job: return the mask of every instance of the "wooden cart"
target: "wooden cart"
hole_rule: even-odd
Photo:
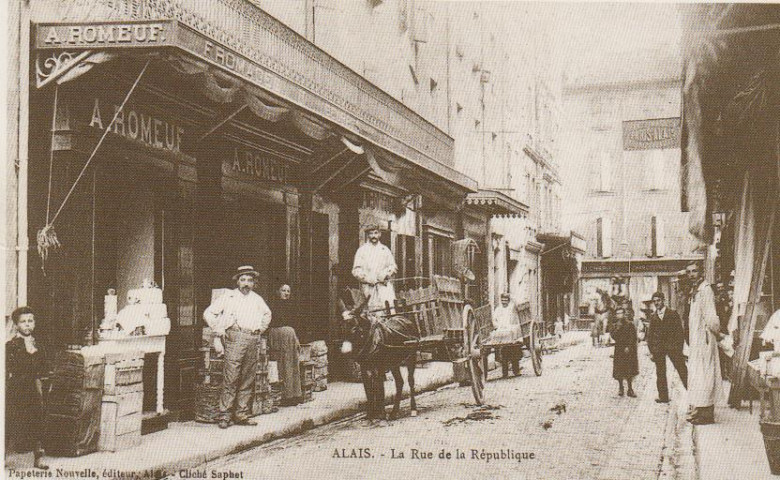
[[[484,404],[484,375],[480,361],[480,331],[473,308],[465,295],[467,288],[459,279],[441,276],[433,276],[428,283],[424,278],[418,281],[429,284],[406,290],[402,289],[396,292],[397,298],[393,314],[402,315],[415,322],[420,337],[405,342],[405,347],[413,347],[420,353],[425,353],[431,361],[448,361],[464,366],[471,381],[472,392],[477,404]],[[392,313],[387,309],[386,314]]]
[[[516,328],[499,336],[495,335],[489,306],[480,307],[474,311],[480,331],[478,336],[481,340],[479,348],[483,366],[482,370],[485,374],[485,380],[487,380],[487,371],[488,355],[492,352],[500,353],[511,348],[521,349],[522,355],[530,357],[534,373],[539,377],[542,373],[542,346],[540,341],[542,329],[541,324],[532,315],[529,302],[524,302],[515,307],[517,321]]]

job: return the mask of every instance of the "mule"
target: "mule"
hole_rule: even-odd
[[[407,367],[407,378],[409,383],[411,416],[417,416],[414,375],[416,366],[416,348],[404,345],[405,341],[414,338],[413,323],[400,315],[380,317],[364,311],[367,300],[360,301],[354,309],[343,308],[343,315],[346,340],[342,346],[342,353],[351,353],[356,362],[360,365],[361,375],[367,399],[367,419],[397,419],[400,414],[400,402],[402,398],[404,382],[400,369],[401,365]],[[386,415],[384,382],[387,370],[392,373],[396,389],[391,415]]]

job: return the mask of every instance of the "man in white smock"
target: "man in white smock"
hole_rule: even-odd
[[[500,296],[501,303],[493,310],[492,320],[495,330],[491,331],[490,341],[497,343],[509,343],[514,341],[519,333],[519,325],[516,319],[516,313],[514,304],[511,304],[509,293],[502,293]],[[500,349],[500,358],[502,366],[502,373],[503,377],[508,377],[510,362],[514,375],[520,375],[520,370],[519,361],[522,354],[519,346],[505,346]]]
[[[691,410],[687,421],[695,425],[704,425],[714,423],[714,406],[721,391],[721,374],[718,350],[718,342],[721,336],[720,329],[720,323],[715,304],[714,293],[709,283],[704,280],[697,264],[690,264],[686,269],[687,275],[692,285],[691,300],[689,312],[689,320],[688,399]]]
[[[377,225],[369,225],[365,231],[368,236],[368,241],[359,248],[355,254],[352,273],[355,278],[360,284],[360,288],[363,295],[369,298],[367,308],[371,311],[379,310],[385,308],[385,301],[392,307],[396,298],[394,288],[390,281],[391,277],[397,273],[397,266],[393,255],[388,247],[380,243],[381,233]]]

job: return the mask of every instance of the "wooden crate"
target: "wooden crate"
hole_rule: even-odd
[[[270,391],[270,384],[269,379],[267,373],[256,373],[255,392],[258,393],[265,393]]]
[[[312,344],[300,344],[299,362],[307,362],[311,360],[312,356]]]
[[[142,354],[138,353],[139,357],[120,358],[116,355],[107,355],[107,363],[105,368],[104,385],[104,395],[113,395],[132,392],[143,388],[143,372],[144,360]]]
[[[328,349],[326,342],[322,340],[310,343],[311,347],[311,354],[312,358],[327,355]]]
[[[302,387],[308,386],[312,386],[314,383],[314,368],[315,364],[310,361],[306,362],[300,362],[300,369],[301,381]]]
[[[142,409],[143,391],[140,395],[136,394],[109,396],[104,397],[101,411],[100,434],[97,448],[101,451],[118,451],[140,445],[141,441],[142,415]]]
[[[321,366],[315,365],[313,372],[314,380],[314,391],[317,392],[327,390],[328,369],[327,365]]]

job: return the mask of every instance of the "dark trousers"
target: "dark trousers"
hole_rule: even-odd
[[[666,368],[667,363],[666,358],[668,356],[677,372],[685,388],[687,389],[687,378],[688,374],[684,356],[681,352],[669,353],[671,352],[656,355],[654,359],[656,370],[658,395],[660,399],[669,400],[669,395]]]
[[[522,351],[520,346],[506,346],[501,349],[500,353],[502,368],[502,376],[507,377],[509,373],[509,365],[511,364],[513,375],[520,375],[520,368],[519,363],[522,356]]]
[[[248,333],[231,327],[226,332],[224,339],[225,354],[224,369],[224,381],[222,393],[220,399],[220,420],[230,420],[231,416],[237,421],[242,421],[249,418],[251,410],[250,404],[254,390],[256,379],[258,359],[258,342],[261,335]]]

